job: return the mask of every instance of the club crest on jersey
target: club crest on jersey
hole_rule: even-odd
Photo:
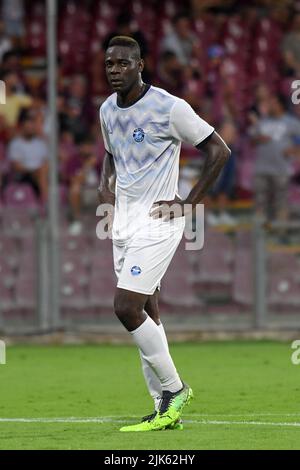
[[[144,139],[145,133],[143,129],[142,128],[139,128],[135,129],[133,133],[133,137],[136,142],[142,142]]]
[[[141,272],[141,268],[138,266],[133,266],[131,269],[131,274],[134,276],[136,276],[140,274]]]

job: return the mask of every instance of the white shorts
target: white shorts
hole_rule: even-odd
[[[127,290],[151,296],[160,285],[161,280],[167,269],[182,238],[185,224],[185,217],[180,217],[167,222],[158,221],[157,230],[148,231],[143,229],[139,230],[124,246],[114,241],[113,246],[114,268],[118,281],[117,287]],[[163,224],[167,224],[167,230],[164,230]]]

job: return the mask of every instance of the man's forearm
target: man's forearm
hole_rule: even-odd
[[[106,190],[110,189],[109,188],[110,182],[110,178],[114,176],[115,174],[115,169],[112,155],[106,152],[104,157],[101,174],[99,187],[99,191]]]
[[[186,204],[191,204],[193,208],[203,200],[208,191],[213,185],[217,179],[221,171],[228,160],[231,152],[221,137],[215,132],[214,133],[210,140],[203,147],[199,147],[206,155],[204,166],[201,175],[200,179],[191,191],[185,201]]]
[[[115,180],[115,168],[112,155],[106,152],[103,162],[101,175],[100,182],[98,189],[99,203],[110,203],[114,205],[115,201],[115,197],[114,192],[111,191],[111,180]]]

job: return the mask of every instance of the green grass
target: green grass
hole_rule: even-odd
[[[0,422],[0,449],[165,449],[300,449],[300,366],[293,366],[290,359],[292,350],[289,343],[261,342],[219,342],[198,344],[176,344],[171,346],[172,356],[182,376],[194,389],[195,399],[186,410],[184,431],[172,431],[128,434],[120,433],[118,419],[129,423],[134,421],[133,416],[141,416],[152,411],[152,403],[146,390],[140,368],[139,357],[134,346],[18,346],[7,348],[7,365],[0,367],[0,418],[113,417],[112,421],[99,423],[38,423]],[[274,424],[234,424],[238,422],[261,422]],[[299,423],[299,427],[278,424],[295,422]]]

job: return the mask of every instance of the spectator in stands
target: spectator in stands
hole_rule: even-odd
[[[184,83],[183,78],[184,67],[180,63],[175,53],[171,51],[165,51],[162,55],[160,61],[158,71],[158,85],[166,90],[170,93],[178,96],[182,95]]]
[[[36,120],[31,110],[26,109],[21,112],[19,120],[19,134],[10,143],[8,149],[8,158],[11,165],[11,169],[9,181],[30,184],[42,203],[46,203],[48,195],[48,149],[44,140],[37,136],[36,127]]]
[[[24,68],[22,64],[22,58],[23,56],[20,51],[21,50],[13,49],[8,51],[3,55],[2,59],[1,70],[4,72],[11,72],[16,74],[18,78],[18,92],[25,94],[30,94],[29,89],[27,82],[27,78],[24,72]]]
[[[161,48],[161,52],[168,51],[172,51],[176,56],[179,62],[184,66],[191,65],[195,49],[198,44],[196,36],[192,33],[191,29],[191,23],[189,15],[185,13],[180,13],[175,16],[173,20],[173,30],[163,38]]]
[[[25,17],[24,0],[2,0],[2,7],[1,16],[5,25],[5,29],[6,33],[14,39],[14,42],[18,43],[24,35],[24,15]]]
[[[182,97],[192,106],[196,113],[200,113],[200,108],[201,100],[204,94],[204,83],[200,74],[197,70],[190,66],[185,66],[183,72],[183,80],[184,84],[182,93]]]
[[[45,138],[48,139],[51,133],[51,122],[50,117],[45,100],[40,97],[34,99],[32,107],[37,111],[37,118],[38,124],[39,134]],[[67,108],[65,95],[60,92],[57,95],[57,112],[58,130],[60,137],[65,132],[71,133],[70,132],[68,125],[69,118],[67,112]],[[74,141],[73,135],[72,140]]]
[[[2,59],[4,54],[11,50],[13,46],[12,42],[10,38],[5,32],[4,24],[3,21],[0,20],[0,64],[2,63]]]
[[[70,233],[73,235],[80,235],[82,228],[82,224],[80,220],[81,214],[81,209],[82,205],[96,207],[97,203],[97,197],[96,190],[99,179],[99,166],[95,152],[94,141],[89,136],[86,137],[80,142],[77,155],[68,162],[65,171],[70,183],[69,195],[72,223],[70,227]]]
[[[90,100],[89,95],[88,97],[87,81],[83,75],[77,74],[72,77],[66,95],[66,102],[67,114],[68,116],[66,125],[73,134],[76,141],[81,139],[88,133],[90,124],[95,121],[95,109]]]
[[[281,46],[285,67],[284,71],[287,76],[298,77],[300,73],[300,13],[294,15],[292,30],[284,36]]]
[[[257,155],[255,167],[255,191],[256,213],[266,220],[286,220],[288,217],[288,210],[287,197],[291,172],[291,165],[290,158],[294,153],[293,146],[294,138],[300,136],[300,121],[286,112],[286,105],[284,97],[278,94],[273,94],[269,101],[269,107],[268,116],[260,118],[250,131],[253,143],[256,145]]]
[[[257,85],[254,91],[254,100],[253,104],[250,109],[248,114],[248,118],[249,124],[253,125],[256,124],[259,119],[267,116],[269,108],[269,103],[271,96],[271,92],[269,88],[266,84],[262,82]]]
[[[5,83],[6,87],[6,104],[0,106],[0,113],[4,118],[6,125],[13,130],[18,122],[19,114],[22,108],[29,107],[32,103],[31,97],[19,91],[20,82],[18,77],[15,72],[7,71],[2,75],[2,79]]]

